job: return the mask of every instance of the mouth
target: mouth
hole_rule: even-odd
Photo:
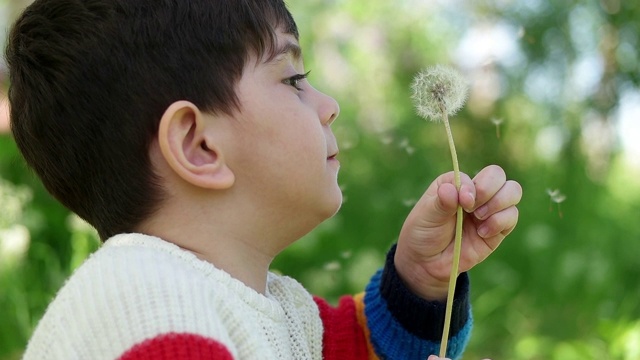
[[[338,152],[337,152],[333,153],[334,154],[328,156],[327,159],[328,160],[337,160],[337,158]]]

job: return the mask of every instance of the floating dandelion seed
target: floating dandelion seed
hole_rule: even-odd
[[[340,263],[336,261],[332,261],[327,263],[323,266],[324,270],[329,271],[336,271],[340,269],[341,267]]]
[[[501,118],[492,118],[491,121],[496,127],[496,134],[497,138],[500,138],[500,126],[503,122],[504,120]]]
[[[549,197],[550,197],[549,210],[550,212],[553,211],[553,207],[552,206],[553,202],[553,198],[558,196],[559,194],[560,196],[560,190],[558,189],[546,189],[546,192]]]
[[[402,201],[402,204],[406,207],[411,207],[415,205],[416,205],[418,200],[414,198],[410,198],[412,199],[406,199]]]
[[[553,211],[553,203],[557,204],[557,206],[560,219],[564,216],[560,207],[560,204],[566,200],[566,195],[562,194],[559,189],[553,189],[555,190],[547,189],[546,191],[550,198],[550,206],[548,210]]]
[[[385,135],[381,137],[380,140],[381,141],[383,145],[388,145],[392,144],[393,140],[393,137],[390,135]]]
[[[414,79],[412,86],[413,93],[412,97],[418,114],[424,118],[436,121],[442,120],[445,126],[454,169],[455,185],[459,192],[461,185],[459,166],[454,141],[449,122],[448,116],[453,115],[463,106],[466,100],[468,88],[466,80],[453,68],[439,65],[421,71]],[[462,236],[463,215],[462,206],[457,206],[453,261],[450,276],[444,323],[440,349],[440,357],[446,357],[447,345],[453,306],[453,300],[458,274]]]
[[[566,200],[566,196],[563,194],[559,194],[556,196],[552,197],[553,202],[559,204],[563,202]]]
[[[560,192],[560,190],[558,189],[546,189],[547,194],[551,197],[553,197],[559,194]]]
[[[399,147],[404,150],[410,155],[411,155],[415,152],[415,148],[410,145],[409,139],[404,138],[401,142],[400,141]]]

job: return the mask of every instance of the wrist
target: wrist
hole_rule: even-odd
[[[446,301],[448,293],[449,281],[448,277],[444,280],[439,279],[431,274],[422,266],[416,263],[404,260],[398,260],[403,258],[396,252],[394,259],[394,264],[399,277],[407,288],[416,295],[426,300],[433,301]]]
[[[426,300],[409,289],[400,277],[394,264],[396,246],[394,245],[387,254],[384,269],[373,277],[366,290],[365,300],[368,322],[377,324],[382,328],[388,328],[389,324],[378,317],[388,311],[393,321],[397,321],[406,330],[420,338],[435,342],[439,341],[442,335],[445,313],[445,301],[440,300],[434,301]],[[469,291],[469,280],[467,274],[463,273],[458,277],[453,305],[451,328],[450,332],[452,336],[456,334],[463,328],[469,324],[470,316]],[[431,324],[429,327],[424,324]]]
[[[418,266],[399,266],[396,262],[396,269],[401,280],[409,290],[417,296],[429,301],[446,301],[447,298],[449,282],[447,281],[439,281],[429,274],[422,268]]]

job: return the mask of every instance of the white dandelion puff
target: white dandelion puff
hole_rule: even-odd
[[[412,96],[418,115],[426,119],[430,119],[434,121],[441,121],[443,113],[449,115],[453,115],[462,108],[467,98],[468,86],[464,77],[456,70],[450,67],[441,65],[427,68],[417,74],[411,86],[413,92]]]

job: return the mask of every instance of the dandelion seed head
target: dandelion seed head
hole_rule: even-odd
[[[503,123],[504,120],[501,118],[495,118],[495,117],[491,119],[491,122],[495,125],[497,126]]]
[[[567,198],[565,194],[561,193],[560,189],[546,189],[546,191],[552,202],[560,204],[560,203],[564,202]]]
[[[553,197],[552,196],[552,201],[559,204],[565,201],[566,200],[566,196],[563,194],[559,194]]]
[[[443,112],[449,115],[454,115],[464,104],[467,98],[468,86],[464,77],[457,71],[451,67],[440,65],[427,68],[417,74],[411,86],[413,92],[411,97],[414,102],[418,115],[426,119],[430,119],[436,121],[441,120]]]
[[[558,189],[551,189],[547,188],[546,190],[547,194],[551,197],[558,196],[556,195],[560,194],[560,190]]]

